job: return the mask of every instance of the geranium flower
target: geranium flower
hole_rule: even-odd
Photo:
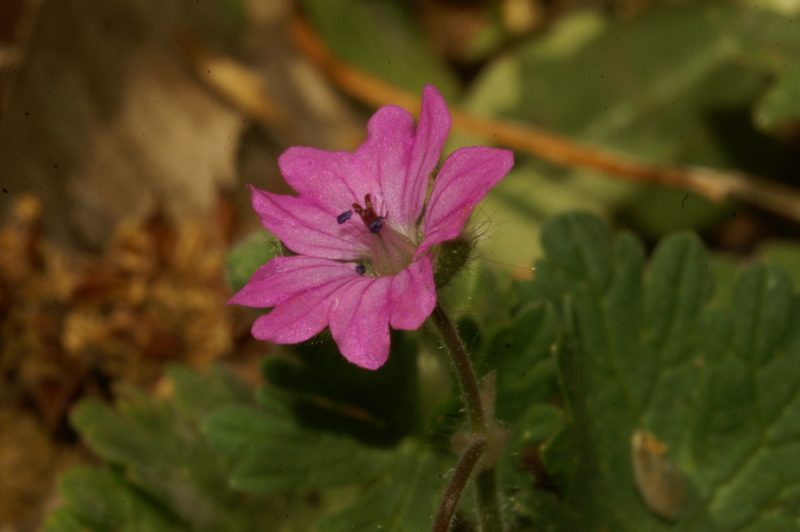
[[[256,320],[251,331],[256,338],[282,344],[302,343],[328,327],[345,359],[363,368],[378,369],[388,358],[390,343],[389,329],[417,330],[434,310],[437,295],[434,283],[433,247],[459,236],[474,206],[514,165],[511,151],[482,147],[466,147],[453,152],[442,165],[430,188],[431,176],[436,167],[452,121],[443,98],[433,86],[424,87],[419,122],[415,129],[412,116],[400,107],[388,106],[379,109],[368,122],[368,139],[354,152],[331,152],[305,147],[291,147],[277,160],[284,178],[300,196],[277,195],[252,187],[252,204],[266,229],[278,237],[295,255],[274,258],[260,268],[229,302],[257,308],[274,308]]]

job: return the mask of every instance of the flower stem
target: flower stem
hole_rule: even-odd
[[[449,318],[438,303],[432,314],[433,320],[452,358],[461,388],[463,397],[473,432],[488,436],[488,428],[485,418],[476,376],[466,349],[457,331]]]
[[[463,453],[454,471],[434,521],[433,532],[449,532],[451,521],[461,494],[465,487],[474,467],[480,458],[487,445],[487,441],[483,436],[473,442]]]
[[[453,513],[455,504],[471,472],[484,450],[491,445],[491,434],[490,425],[487,421],[476,376],[468,353],[455,327],[441,306],[437,304],[432,314],[432,318],[452,359],[460,385],[471,428],[476,437],[485,443],[480,448],[476,448],[474,443],[463,453],[440,507],[435,526],[441,526],[438,519],[443,513],[450,512],[445,528],[436,530],[446,530]],[[498,501],[495,473],[492,467],[479,473],[476,484],[479,514],[482,532],[502,532],[502,525]],[[455,476],[464,474],[463,482]],[[470,453],[477,454],[472,463],[473,458]],[[448,510],[449,504],[453,506],[452,511]],[[455,493],[450,489],[459,491]]]

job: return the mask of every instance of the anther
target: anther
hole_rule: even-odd
[[[378,234],[382,228],[384,219],[384,217],[380,216],[375,219],[369,223],[368,228],[370,232],[374,234]]]
[[[347,210],[338,215],[336,219],[337,219],[338,224],[342,224],[349,220],[354,212],[351,210]]]
[[[361,264],[357,264],[355,268],[356,273],[360,275],[364,275],[366,271],[366,269],[365,265]]]
[[[382,228],[385,217],[379,216],[375,211],[372,200],[371,194],[366,194],[364,198],[364,203],[365,207],[363,207],[357,203],[352,203],[352,209],[362,220],[371,233],[375,234],[379,233]]]

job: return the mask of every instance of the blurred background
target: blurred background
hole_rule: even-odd
[[[277,170],[276,157],[292,144],[351,150],[363,140],[365,121],[374,107],[392,102],[413,107],[423,84],[435,83],[458,113],[449,150],[467,144],[493,144],[516,149],[517,167],[481,207],[474,225],[480,244],[476,257],[518,278],[531,277],[541,222],[555,212],[586,209],[638,234],[650,245],[667,232],[694,229],[717,254],[714,266],[722,276],[757,255],[779,262],[800,281],[800,0],[181,0],[1,0],[0,11],[0,530],[33,530],[56,504],[55,479],[66,467],[94,460],[68,423],[69,408],[81,397],[109,398],[114,387],[126,382],[156,395],[171,393],[161,374],[165,364],[179,361],[200,368],[224,359],[249,383],[259,381],[258,361],[268,348],[248,338],[253,314],[225,305],[230,292],[224,273],[227,250],[257,227],[244,184],[288,193]]]

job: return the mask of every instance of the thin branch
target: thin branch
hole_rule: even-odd
[[[460,110],[451,108],[454,128],[506,147],[529,153],[549,162],[568,167],[594,170],[629,181],[657,184],[690,190],[713,201],[735,198],[796,221],[800,223],[800,192],[792,188],[760,178],[733,171],[726,171],[695,167],[659,166],[610,150],[589,146],[539,128],[496,119],[475,116]],[[291,33],[297,47],[347,94],[374,107],[392,104],[401,106],[414,113],[418,112],[419,103],[417,96],[377,78],[337,59],[327,50],[313,30],[297,16],[292,23]]]

